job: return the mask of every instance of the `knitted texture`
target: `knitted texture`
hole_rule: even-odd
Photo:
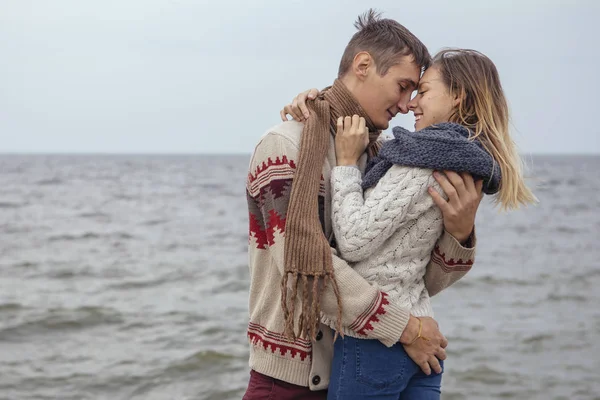
[[[299,145],[304,125],[292,120],[269,129],[257,145],[250,161],[246,185],[248,208],[248,255],[250,279],[248,313],[249,366],[254,370],[277,379],[319,391],[328,387],[333,347],[333,332],[326,326],[321,324],[322,339],[316,341],[300,338],[291,341],[285,336],[280,284],[284,271],[284,249],[287,238],[286,218],[292,185],[296,175]],[[396,305],[385,292],[379,290],[362,277],[333,250],[333,266],[340,294],[343,301],[342,324],[365,337],[380,341],[387,346],[392,346],[398,342],[409,318],[409,310]],[[473,262],[475,254],[474,248],[463,248],[451,235],[444,233],[436,245],[428,266],[425,280],[428,292],[432,295],[450,286],[464,275]],[[331,218],[331,172],[336,163],[334,138],[330,137],[327,156],[321,170],[320,190],[315,201],[318,205],[321,224],[326,237],[333,238]],[[320,305],[321,312],[333,321],[337,318],[338,303],[331,284],[323,289]],[[364,171],[366,160],[366,154],[359,161],[360,170]],[[302,298],[296,297],[296,309],[301,309]],[[312,380],[319,375],[320,381]],[[300,320],[296,314],[296,324]]]
[[[338,249],[342,257],[353,264],[355,271],[389,295],[390,299],[398,304],[411,310],[411,314],[418,316],[433,316],[429,298],[424,279],[427,265],[430,261],[436,242],[443,233],[443,220],[441,212],[427,192],[429,186],[440,188],[432,177],[432,170],[393,165],[378,182],[375,187],[366,191],[363,199],[362,179],[360,171],[353,167],[337,167],[333,169],[331,177],[333,226]],[[360,337],[359,333],[346,330],[346,334]]]
[[[386,141],[378,155],[370,161],[362,185],[364,189],[374,186],[394,164],[406,166],[461,172],[467,172],[484,181],[483,190],[485,194],[493,194],[498,192],[501,179],[501,172],[498,165],[484,148],[480,141],[476,139],[470,139],[470,131],[461,125],[453,123],[441,123],[415,132],[411,132],[401,127],[393,128],[394,139]]]
[[[371,150],[375,146],[379,133],[359,104],[341,81],[336,80],[332,86],[321,93],[316,100],[308,104],[310,116],[304,126],[301,139],[296,172],[292,186],[286,225],[287,237],[285,248],[285,273],[281,282],[282,298],[281,302],[286,325],[285,332],[288,337],[308,337],[314,339],[318,331],[320,308],[319,304],[324,286],[331,283],[338,299],[339,312],[337,321],[338,329],[341,329],[341,304],[333,267],[329,242],[324,235],[319,217],[317,199],[320,186],[321,171],[328,149],[329,143],[337,117],[357,114],[365,118],[371,134]],[[296,295],[303,299],[300,315],[300,322],[298,335],[295,330],[295,301]],[[293,290],[289,298],[287,292],[289,280]]]

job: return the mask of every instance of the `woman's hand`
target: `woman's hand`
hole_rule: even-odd
[[[305,121],[309,116],[309,112],[305,102],[308,100],[314,100],[317,96],[319,92],[318,89],[314,88],[303,92],[299,94],[293,99],[292,103],[285,106],[280,112],[280,114],[282,121],[288,121],[287,115],[289,115],[295,120],[299,122]]]
[[[369,143],[369,134],[365,119],[356,115],[353,116],[339,117],[337,121],[337,131],[335,139],[336,157],[338,166],[348,166],[357,165],[358,161],[365,150]]]
[[[430,375],[432,370],[438,374],[442,372],[442,368],[440,364],[439,360],[445,360],[447,356],[445,349],[448,345],[448,341],[440,331],[437,322],[429,317],[420,317],[421,323],[421,330],[417,333],[418,328],[410,327],[416,323],[417,317],[411,316],[400,341],[409,357],[419,366],[426,375]],[[416,338],[419,333],[421,337],[413,341],[412,338]]]
[[[434,177],[448,197],[448,202],[434,189],[430,187],[429,191],[434,201],[442,211],[445,230],[459,241],[463,246],[468,241],[474,229],[477,210],[483,197],[482,193],[483,181],[479,180],[475,182],[471,175],[467,173],[463,173],[459,174],[451,171],[445,171],[442,173],[435,171]]]

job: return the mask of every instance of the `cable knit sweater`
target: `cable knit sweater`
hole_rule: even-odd
[[[433,316],[429,295],[425,285],[425,273],[436,243],[443,231],[442,213],[426,190],[431,186],[443,192],[433,177],[430,169],[393,165],[376,185],[363,193],[361,171],[355,167],[334,167],[331,176],[332,204],[332,222],[338,249],[343,259],[352,263],[354,270],[380,290],[386,292],[394,302],[409,309],[414,316]],[[347,329],[346,334],[357,337],[365,337]],[[325,318],[324,322],[331,326],[332,320]],[[469,265],[463,265],[463,270],[469,270]]]
[[[274,378],[315,390],[324,389],[328,387],[333,347],[333,333],[325,324],[314,342],[302,337],[292,341],[283,336],[284,320],[281,304],[281,282],[284,271],[284,258],[286,217],[303,127],[301,123],[289,121],[272,128],[262,137],[251,158],[246,185],[249,216],[249,266],[250,276],[248,337],[250,344],[249,366],[256,371]],[[365,337],[379,340],[388,347],[397,343],[408,320],[410,311],[387,299],[389,295],[384,290],[379,290],[362,277],[332,250],[335,275],[343,302],[342,324],[352,331],[359,332]],[[427,289],[432,296],[457,281],[473,263],[475,255],[475,237],[472,238],[472,247],[466,248],[445,232],[438,240],[427,268]],[[321,187],[317,200],[323,231],[327,238],[333,238],[330,179],[332,170],[336,163],[334,136],[330,140],[327,157],[322,168]],[[329,284],[321,300],[321,311],[333,319],[337,314],[337,301]],[[359,161],[360,171],[366,168],[366,154]],[[357,169],[356,180],[360,188],[360,173]],[[301,300],[297,299],[297,307],[301,307]]]

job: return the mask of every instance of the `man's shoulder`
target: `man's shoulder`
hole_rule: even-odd
[[[278,141],[282,140],[291,142],[293,144],[297,147],[299,147],[301,135],[305,124],[295,121],[287,121],[271,127],[264,133],[260,139],[259,144],[265,141]]]
[[[300,147],[300,139],[304,125],[295,121],[286,121],[272,127],[267,130],[260,138],[255,147],[250,163],[252,167],[266,162],[276,164],[279,162],[294,164]]]

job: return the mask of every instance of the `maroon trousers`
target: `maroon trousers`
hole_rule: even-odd
[[[307,387],[299,386],[275,379],[252,370],[250,372],[250,378],[247,390],[242,400],[326,400],[327,396],[327,390],[316,391],[312,391]]]

